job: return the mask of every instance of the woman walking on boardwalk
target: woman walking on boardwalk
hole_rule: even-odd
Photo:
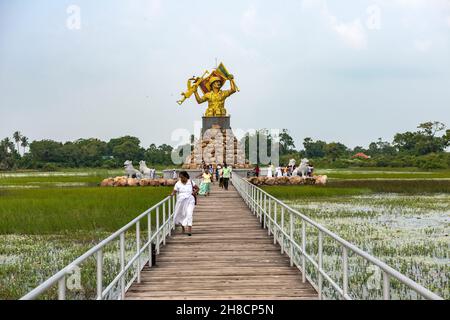
[[[231,177],[232,168],[225,163],[224,162],[224,166],[222,170],[223,184],[225,190],[228,190],[229,180]]]
[[[210,187],[212,180],[212,175],[209,170],[210,169],[204,169],[204,172],[200,175],[198,177],[203,179],[200,185],[200,188],[199,195],[209,196],[210,191]]]
[[[188,235],[191,236],[192,230],[193,217],[193,213],[196,202],[196,195],[198,192],[198,186],[190,179],[189,174],[185,171],[181,171],[179,174],[179,181],[175,185],[171,195],[177,194],[177,201],[175,206],[174,215],[174,225],[182,225],[182,231],[183,233],[187,232]]]

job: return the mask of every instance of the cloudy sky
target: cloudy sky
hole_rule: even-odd
[[[108,139],[128,134],[139,137],[146,148],[150,143],[171,143],[171,133],[177,128],[194,129],[194,121],[200,119],[206,105],[198,106],[193,98],[180,107],[175,103],[185,86],[187,78],[214,67],[216,59],[225,63],[241,90],[226,101],[233,128],[289,128],[298,148],[305,137],[342,142],[350,146],[365,145],[379,137],[390,140],[395,132],[414,130],[418,123],[431,120],[443,121],[450,126],[450,0],[364,0],[332,1],[321,0],[273,1],[239,1],[65,0],[0,0],[0,137],[10,136],[17,129],[32,140],[48,138],[62,141],[93,137]]]

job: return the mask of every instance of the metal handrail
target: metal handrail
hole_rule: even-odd
[[[137,217],[70,263],[38,286],[22,297],[21,300],[30,300],[35,299],[58,283],[58,300],[66,300],[66,276],[71,274],[75,268],[81,264],[87,259],[96,255],[97,294],[96,295],[97,301],[106,298],[116,284],[120,282],[120,295],[116,298],[124,299],[126,291],[136,279],[139,284],[141,271],[147,262],[150,268],[152,265],[152,242],[156,247],[157,254],[159,254],[161,244],[165,245],[167,236],[171,236],[171,232],[175,227],[173,220],[176,196],[168,196],[150,208],[145,211]],[[121,267],[120,271],[104,290],[103,277],[103,248],[118,238],[120,241],[120,263]],[[133,227],[136,227],[136,252],[125,266],[125,233]],[[140,222],[147,216],[148,230],[148,240],[142,247],[140,237],[141,233]],[[125,278],[127,273],[137,260],[137,266],[134,274],[129,282],[125,284]],[[152,231],[152,212],[155,217],[156,229]],[[161,210],[162,207],[162,223],[159,222]],[[144,264],[141,264],[141,257],[144,257]],[[143,254],[148,251],[148,257]],[[166,206],[168,211],[166,216]]]
[[[397,280],[411,289],[424,298],[432,300],[442,300],[443,298],[437,295],[391,267],[377,258],[362,250],[296,210],[290,207],[265,191],[239,176],[233,175],[231,180],[233,185],[249,207],[253,213],[259,217],[263,227],[268,229],[268,234],[274,233],[274,244],[278,241],[281,247],[281,253],[286,253],[290,259],[291,266],[295,264],[300,270],[302,274],[302,282],[308,280],[318,292],[319,298],[323,300],[323,280],[325,280],[339,293],[341,297],[347,300],[352,300],[351,293],[348,292],[348,255],[349,251],[353,252],[367,261],[380,268],[383,272],[383,299],[387,300],[391,299],[390,290],[391,277]],[[323,261],[323,235],[329,236],[342,246],[342,287],[325,272],[322,266]],[[309,224],[318,230],[318,261],[315,261],[306,251],[306,224]],[[294,215],[302,221],[301,240],[301,245],[297,244],[294,237]],[[318,283],[316,283],[308,273],[306,267],[306,261],[309,261],[314,267],[318,273]],[[289,235],[285,230],[284,223],[286,212],[289,216]],[[281,207],[281,226],[277,221],[277,205]],[[301,263],[297,263],[294,258],[294,250],[300,253],[301,257]],[[285,250],[285,240],[290,244],[289,250]],[[275,233],[280,234],[282,239],[278,240]],[[274,211],[273,218],[271,211],[274,206]]]

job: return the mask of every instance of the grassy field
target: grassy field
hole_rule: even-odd
[[[269,186],[264,189],[300,212],[310,217],[347,240],[384,261],[393,267],[446,299],[450,299],[450,249],[450,179],[435,180],[419,179],[415,177],[411,179],[386,179],[386,174],[382,173],[377,179],[332,179],[327,186]],[[350,259],[350,285],[357,298],[379,299],[381,295],[381,278],[379,270],[367,264],[360,258],[354,255]],[[331,239],[324,239],[324,268],[340,280],[342,265],[336,243]],[[393,281],[391,293],[394,298],[414,299],[418,297],[405,287]],[[307,250],[317,259],[317,232],[312,228],[307,228],[308,238]],[[333,298],[332,290],[328,287],[324,289]],[[314,275],[314,268],[309,265],[308,270]],[[370,278],[377,278],[369,288]],[[446,176],[446,172],[439,174]],[[359,177],[361,173],[354,173]]]
[[[448,280],[449,274],[449,254],[450,171],[419,172],[413,169],[390,170],[380,169],[334,169],[318,171],[331,177],[326,187],[307,186],[265,187],[268,191],[364,249],[374,254],[445,297],[450,299]],[[123,174],[123,170],[89,169],[66,169],[55,172],[37,172],[29,171],[0,173],[0,299],[17,299],[114,231],[163,198],[170,192],[170,187],[101,188],[97,186],[103,178]],[[95,292],[94,260],[87,262],[82,271],[83,287],[67,292],[70,297],[79,299],[92,298]],[[106,267],[111,275],[117,272],[118,260],[116,252],[118,244],[116,243],[105,249]],[[340,268],[335,255],[331,250],[326,265],[332,269]],[[126,239],[130,255],[135,247],[132,234]],[[55,290],[43,298],[54,298]],[[407,295],[396,289],[399,295]],[[335,246],[328,245],[328,251]],[[312,241],[308,247],[314,248]]]
[[[168,195],[171,191],[171,187],[137,188],[111,188],[87,187],[85,188],[68,188],[4,190],[0,192],[0,234],[53,234],[63,232],[82,231],[107,231],[112,232],[124,225],[151,206]]]
[[[96,170],[88,171],[38,172],[0,173],[0,299],[17,299],[53,274],[101,240],[130,221],[138,215],[167,196],[172,187],[136,188],[101,188],[97,186],[103,178],[122,174],[122,171]],[[78,298],[91,298],[95,291],[95,283],[92,283],[93,273],[93,266],[84,269],[83,277],[87,277],[82,291],[76,289],[73,294]],[[113,259],[108,266],[112,268],[118,263]],[[133,247],[132,241],[127,241],[127,246]],[[110,253],[113,258],[114,248],[110,248]],[[53,292],[48,297],[54,297]],[[146,224],[141,227],[145,230]]]

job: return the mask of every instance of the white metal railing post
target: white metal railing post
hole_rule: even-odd
[[[137,283],[140,283],[141,281],[141,268],[140,249],[140,221],[137,221],[136,226],[136,254],[138,255],[137,260]]]
[[[163,240],[163,244],[165,247],[166,243],[166,234],[167,230],[166,217],[166,204],[164,203],[162,204],[163,214],[163,234],[162,232]]]
[[[151,211],[150,211],[147,216],[148,218],[148,232],[147,230],[148,236],[148,240],[149,244],[148,248],[149,260],[149,266],[151,269],[152,265],[152,243],[153,243],[151,239],[152,237],[151,217]]]
[[[120,262],[121,272],[123,272],[125,267],[125,236],[123,231],[120,235]],[[120,281],[121,293],[121,299],[123,300],[125,297],[125,274],[126,273],[122,274]]]
[[[255,188],[254,187],[255,191],[254,195],[255,211],[256,217],[259,217],[259,198],[258,200],[259,196],[259,190]]]
[[[273,219],[274,223],[273,230],[274,244],[276,244],[277,240],[277,224],[278,226],[277,219],[277,203],[278,202],[274,201],[274,214]]]
[[[264,222],[263,227],[265,230],[267,223],[267,198],[266,194],[264,194],[264,198],[263,202],[264,204],[263,208],[264,218]]]
[[[168,223],[169,235],[171,238],[172,234],[172,218],[171,220],[172,212],[171,202],[172,198],[170,197],[169,197],[168,202],[168,211],[169,209],[168,216],[169,221]]]
[[[58,300],[65,300],[66,298],[66,277],[65,275],[61,277],[58,282]]]
[[[262,217],[263,213],[262,204],[263,199],[263,195],[261,191],[259,191],[259,198],[258,196],[259,202],[259,211],[260,223],[262,223],[263,215]]]
[[[254,213],[254,209],[253,196],[253,187],[251,184],[249,187],[250,189],[250,193],[249,191],[250,197],[250,208],[252,213]]]
[[[384,271],[383,274],[383,299],[386,300],[390,300],[390,278],[389,274]]]
[[[323,279],[322,275],[323,263],[323,235],[321,230],[319,230],[318,239],[318,295],[320,300],[322,300],[322,295]]]
[[[270,237],[271,233],[271,229],[272,225],[271,218],[271,199],[269,196],[268,203],[268,234]]]
[[[302,282],[305,283],[306,281],[306,256],[305,258],[306,252],[306,222],[303,218],[302,221]]]
[[[289,211],[289,224],[290,224],[289,228],[290,236],[289,234],[290,246],[290,254],[289,252],[290,258],[290,266],[293,267],[294,263],[293,256],[294,258],[294,215],[292,211],[290,209]]]
[[[284,254],[284,222],[284,208],[285,207],[281,206],[281,241],[280,245],[281,249],[281,254]]]
[[[156,250],[158,255],[160,251],[160,235],[159,228],[160,230],[159,215],[159,205],[156,209]]]
[[[343,248],[343,289],[343,296],[345,300],[348,294],[348,251],[346,247],[344,245]]]
[[[96,278],[97,284],[97,299],[100,300],[102,299],[103,285],[103,253],[102,249],[99,249],[96,254],[97,266],[97,280]]]

